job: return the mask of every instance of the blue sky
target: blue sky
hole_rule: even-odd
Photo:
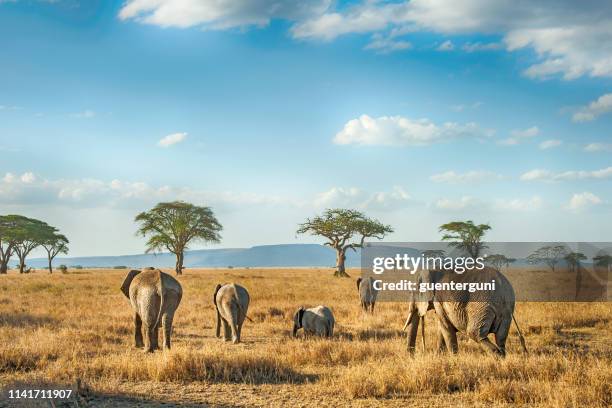
[[[459,5],[452,1],[367,2],[192,0],[76,1],[0,1],[0,212],[36,216],[62,229],[71,239],[71,255],[128,254],[143,251],[143,241],[134,235],[133,216],[160,201],[179,199],[212,206],[224,226],[222,248],[275,243],[317,242],[316,238],[295,236],[296,224],[328,207],[355,207],[396,227],[392,240],[437,240],[437,225],[457,218],[492,223],[491,240],[610,240],[612,200],[612,9],[607,2],[542,1],[536,10],[530,2],[472,0]]]

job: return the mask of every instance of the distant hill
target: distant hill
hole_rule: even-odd
[[[229,266],[240,267],[333,267],[335,263],[335,251],[326,246],[314,244],[285,244],[283,245],[266,245],[247,248],[211,249],[186,251],[185,256],[184,266],[188,268],[195,267],[225,267]],[[146,254],[115,256],[72,257],[57,258],[53,262],[54,268],[61,264],[69,265],[80,265],[84,267],[105,267],[124,266],[137,268],[152,266],[168,268],[175,266],[175,256],[170,253],[161,253],[159,254]],[[351,251],[347,254],[346,267],[360,267],[360,253]],[[47,258],[35,258],[27,260],[27,266],[37,268],[47,267]],[[11,264],[15,264],[14,259]]]

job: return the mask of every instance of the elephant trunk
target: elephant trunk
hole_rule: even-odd
[[[414,353],[416,345],[416,341],[420,319],[416,309],[413,309],[410,313],[406,322],[405,327],[407,327],[408,334],[407,339],[408,350],[411,354]]]

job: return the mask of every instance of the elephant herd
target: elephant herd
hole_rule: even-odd
[[[514,319],[523,351],[527,352],[524,340],[514,316],[515,296],[512,286],[505,276],[494,268],[477,271],[468,271],[460,275],[449,271],[422,270],[417,274],[417,284],[423,283],[464,282],[496,282],[496,290],[487,292],[460,291],[442,294],[432,291],[425,293],[411,293],[408,304],[408,316],[404,326],[408,331],[408,351],[414,352],[418,329],[420,325],[423,343],[425,347],[424,318],[428,310],[434,310],[438,327],[438,350],[457,353],[457,332],[462,333],[479,344],[485,351],[505,357],[505,345],[511,323]],[[169,349],[174,314],[182,299],[182,287],[176,279],[158,269],[146,268],[142,270],[130,270],[120,289],[129,300],[134,313],[134,330],[135,346],[149,352],[159,348],[158,339],[159,329],[163,327],[163,347]],[[216,286],[213,297],[216,313],[216,336],[220,338],[222,325],[224,341],[240,342],[242,326],[247,316],[250,299],[248,291],[238,284],[230,283]],[[294,314],[292,335],[296,336],[299,329],[303,329],[305,334],[329,338],[333,336],[335,320],[331,309],[325,306],[309,308],[300,307]],[[356,280],[362,310],[373,314],[378,292],[374,288],[374,281],[372,277]],[[494,334],[495,344],[489,340],[488,334]]]

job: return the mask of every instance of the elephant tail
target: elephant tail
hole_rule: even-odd
[[[528,350],[527,349],[525,340],[523,335],[515,318],[514,314],[513,313],[512,318],[514,322],[519,336],[519,340],[524,354],[528,354]]]
[[[236,303],[240,311],[245,317],[247,319],[251,322],[253,322],[253,320],[249,317],[248,316],[246,312],[243,308],[237,296],[235,297]]]
[[[160,298],[160,304],[158,314],[156,321],[155,327],[159,327],[162,317],[164,310],[164,299],[166,295],[160,283],[160,288],[159,286],[158,291]]]

